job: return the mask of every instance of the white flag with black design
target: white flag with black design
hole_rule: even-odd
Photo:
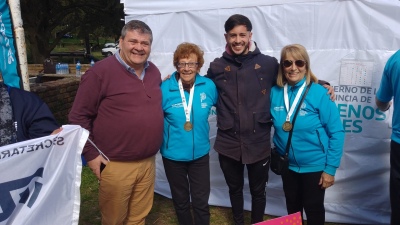
[[[84,145],[88,137],[89,132],[79,126],[71,125],[65,125],[60,133],[44,137],[26,141],[0,147],[0,225],[23,225],[34,224],[47,225],[78,224],[80,204],[80,189],[82,167],[81,154]]]

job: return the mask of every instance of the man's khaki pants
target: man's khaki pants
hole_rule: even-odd
[[[99,204],[102,217],[102,225],[145,225],[145,218],[152,208],[154,193],[155,171],[155,156],[146,159],[135,161],[124,162],[110,161],[102,172],[99,190]]]

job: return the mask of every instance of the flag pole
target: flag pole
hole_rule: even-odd
[[[27,60],[26,45],[22,19],[21,14],[20,4],[20,0],[8,0],[9,4],[12,21],[15,37],[16,49],[18,60],[17,60],[19,68],[20,68],[21,76],[23,86],[23,90],[30,91],[29,81],[28,68]]]

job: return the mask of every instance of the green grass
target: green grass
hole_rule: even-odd
[[[62,39],[60,43],[54,48],[52,52],[54,53],[63,52],[75,52],[80,51],[84,52],[85,48],[83,40],[78,38],[64,38],[66,39]],[[93,57],[97,60],[101,60],[105,58],[101,53],[101,49],[103,48],[105,43],[114,43],[115,41],[111,38],[105,38],[101,37],[99,40],[99,46],[95,48],[92,50],[91,55]],[[62,56],[64,57],[53,57],[51,58],[56,58],[56,61],[67,63],[74,63],[74,59],[78,59],[81,63],[85,64],[89,64],[91,59],[87,58],[82,58],[66,56]],[[91,43],[96,44],[95,41],[91,40]]]
[[[81,180],[81,205],[79,225],[90,225],[101,224],[101,217],[99,211],[97,194],[98,192],[98,181],[96,177],[89,168],[89,167],[85,166],[82,171]]]
[[[86,165],[82,171],[81,196],[81,201],[79,225],[101,225],[101,218],[98,203],[98,183],[97,179],[90,169]],[[165,197],[155,193],[153,207],[150,213],[146,219],[146,225],[174,225],[178,224],[171,199]],[[221,207],[211,206],[210,209],[211,219],[211,225],[233,225],[231,209],[227,207]],[[250,212],[245,211],[245,223],[250,225]],[[325,225],[346,225],[348,224],[329,223],[325,223]],[[264,220],[275,218],[271,216],[265,215]]]

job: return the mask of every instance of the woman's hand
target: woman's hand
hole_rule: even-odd
[[[319,186],[320,184],[322,189],[326,189],[330,187],[334,184],[334,176],[328,174],[324,172],[321,175],[320,181],[319,182]]]

